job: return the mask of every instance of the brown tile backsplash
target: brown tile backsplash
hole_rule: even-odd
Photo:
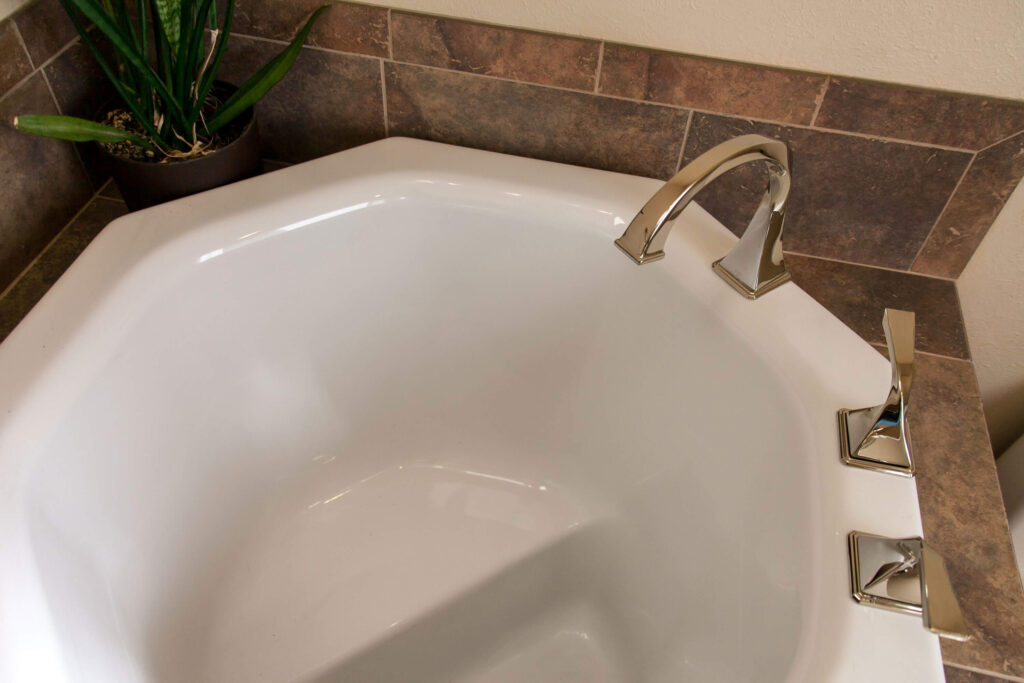
[[[288,75],[256,107],[264,156],[280,161],[301,162],[385,137],[380,67],[379,61],[362,56],[307,49],[302,51]],[[223,62],[222,79],[240,84],[276,54],[281,45],[235,35],[230,44]]]
[[[0,21],[0,98],[34,70],[18,35],[13,20]]]
[[[696,109],[796,124],[810,124],[827,77],[821,75],[687,55],[670,53],[607,43],[602,64],[600,92],[633,99],[640,99]]]
[[[950,664],[1024,678],[1024,595],[1012,547],[973,366],[969,363],[919,354],[916,360],[912,403],[908,415],[917,469],[916,478],[925,539],[944,557],[951,582],[961,604],[972,639],[964,643],[942,639],[943,660]]]
[[[390,134],[410,136],[500,152],[660,178],[672,176],[688,118],[685,110],[627,101],[405,64],[386,64],[385,69]]]
[[[87,48],[80,42],[76,42],[43,68],[59,107],[63,114],[92,119],[97,116],[102,106],[116,96],[116,92],[95,61]]]
[[[1009,197],[1024,175],[1024,131],[1011,138],[978,153],[913,265],[913,271],[945,277],[958,278]]]
[[[37,0],[20,10],[14,16],[14,20],[23,38],[34,66],[39,67],[77,37],[76,30],[58,0]]]
[[[37,73],[0,100],[0,203],[3,209],[0,219],[0,292],[10,283],[84,204],[93,191],[71,143],[25,134],[14,129],[11,122],[15,115],[27,113],[52,114],[58,113],[42,75]]]
[[[933,278],[787,253],[785,260],[794,282],[870,343],[884,344],[885,340],[881,324],[884,308],[892,308],[914,311],[916,315],[916,348],[921,351],[961,359],[969,359],[969,349],[954,282]]]
[[[113,220],[127,213],[127,209],[122,201],[98,198],[92,201],[59,235],[42,253],[35,265],[26,272],[3,297],[3,304],[0,308],[0,342],[4,339],[50,288],[81,252],[104,227]]]
[[[1020,102],[915,88],[892,84],[832,77],[815,124],[822,127],[974,150],[982,149],[1024,129],[1024,102]]]
[[[308,37],[306,45],[345,52],[349,52],[381,57],[388,57],[388,36],[387,9],[373,6],[344,3],[334,3],[332,7],[320,17]],[[313,12],[325,3],[321,0],[237,0],[232,33],[285,41],[290,41]]]
[[[591,91],[595,86],[600,43],[596,41],[477,24],[470,22],[399,12],[392,12],[392,39],[395,60],[528,82]]]
[[[740,134],[757,133],[787,141],[793,153],[793,181],[783,243],[786,250],[871,265],[900,269],[909,268],[972,156],[964,153],[733,118],[697,113],[692,120],[682,163],[686,163],[714,145]],[[703,191],[697,201],[731,229],[740,233],[752,216],[766,184],[765,170],[749,165],[729,173]]]

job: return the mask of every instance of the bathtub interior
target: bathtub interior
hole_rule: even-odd
[[[785,680],[808,634],[817,552],[811,530],[817,510],[808,473],[814,459],[800,409],[782,377],[698,299],[660,269],[635,267],[582,221],[546,219],[542,209],[515,214],[468,201],[458,206],[408,192],[328,219],[200,254],[175,268],[132,315],[98,322],[117,330],[73,400],[53,416],[34,463],[24,507],[31,545],[66,669],[75,678],[113,680],[511,680]]]

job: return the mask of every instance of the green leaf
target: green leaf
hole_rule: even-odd
[[[129,64],[138,70],[139,75],[150,84],[163,100],[170,113],[184,122],[185,116],[181,103],[174,99],[165,83],[153,72],[144,55],[139,54],[137,47],[131,40],[130,36],[125,36],[116,24],[95,0],[61,0],[62,4],[71,4],[95,24],[96,28],[108,38],[117,52]]]
[[[193,108],[189,114],[188,123],[190,128],[197,122],[206,98],[212,87],[224,53],[231,30],[235,0],[227,0],[223,30],[218,32],[215,43],[212,47],[212,58],[201,74]]]
[[[110,143],[130,141],[152,151],[157,151],[150,143],[139,135],[107,125],[75,117],[54,115],[22,115],[14,118],[13,124],[18,130],[35,135],[77,142],[92,141]]]
[[[294,62],[314,23],[330,6],[326,5],[314,11],[306,23],[287,47],[241,86],[231,98],[221,106],[208,124],[208,129],[211,134],[221,128],[258,101],[275,85],[282,79]]]
[[[172,56],[177,54],[181,29],[181,0],[155,0],[154,4],[159,15],[160,23],[163,29],[170,47]]]
[[[59,0],[79,34],[83,43],[93,56],[126,105],[134,115],[136,119],[155,140],[160,141],[160,137],[150,118],[146,117],[139,107],[139,103],[131,96],[125,83],[116,75],[108,64],[103,54],[91,37],[91,33],[85,26],[71,4],[72,0]]]
[[[198,90],[199,86],[201,62],[203,55],[202,51],[205,43],[205,31],[203,27],[210,9],[215,6],[211,0],[202,0],[195,10],[195,20],[194,25],[196,29],[189,37],[184,49],[182,62],[184,63],[183,71],[186,76],[183,80],[182,86],[183,90],[183,98],[188,104],[193,105],[192,97]],[[193,123],[190,115],[186,120],[186,125]]]

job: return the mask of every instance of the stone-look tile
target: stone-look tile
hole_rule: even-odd
[[[58,0],[37,0],[15,14],[14,19],[24,40],[30,56],[35,66],[40,66],[78,36],[77,32]]]
[[[98,196],[112,199],[123,200],[123,197],[118,187],[113,179],[108,179],[101,188],[98,193]]]
[[[972,639],[964,643],[940,640],[945,663],[1005,675],[1024,676],[1024,594],[1015,560],[973,365],[962,361],[919,355],[916,360],[912,402],[908,414],[917,471],[916,477],[925,539],[944,557],[953,588],[958,597]]]
[[[385,64],[390,133],[512,154],[665,179],[673,174],[687,119],[687,111],[466,74],[401,64]]]
[[[84,209],[40,255],[38,259],[6,294],[0,298],[0,342],[4,339],[50,288],[92,240],[108,223],[128,212],[122,201],[96,198]]]
[[[975,150],[991,145],[1024,129],[1024,102],[929,90],[893,84],[832,77],[816,121],[816,126]]]
[[[96,120],[102,107],[116,97],[116,92],[87,48],[79,42],[72,46],[47,65],[43,70],[49,82],[61,112],[67,115]]]
[[[885,344],[882,326],[883,310],[889,308],[914,311],[916,315],[916,349],[926,352],[965,359],[969,357],[967,341],[954,282],[911,274],[866,267],[786,253],[785,260],[794,282],[870,343]]]
[[[810,124],[817,102],[826,80],[827,76],[795,71],[612,44],[607,44],[603,58],[599,88],[602,93],[742,116],[789,123]]]
[[[971,158],[969,153],[873,140],[854,136],[754,122],[749,120],[694,113],[683,161],[687,162],[714,145],[741,134],[756,133],[787,141],[793,155],[793,181],[783,241],[787,250],[846,261],[908,270]],[[764,169],[749,164],[723,176],[702,192],[697,201],[737,234],[744,230],[767,184]]]
[[[4,96],[11,88],[32,72],[33,68],[17,34],[13,20],[0,21],[0,97]]]
[[[307,45],[347,52],[357,53],[381,57],[388,57],[388,24],[386,8],[344,3],[336,3],[317,20],[306,41]],[[326,3],[321,0],[237,0],[233,22],[232,33],[289,41],[293,38],[314,10]]]
[[[1024,176],[1024,132],[1004,142],[978,153],[913,265],[914,271],[954,278],[959,276],[1011,194]]]
[[[365,57],[308,49],[303,49],[291,70],[256,107],[264,156],[280,161],[301,162],[385,137],[380,61]],[[281,47],[275,44],[235,35],[229,45],[222,67],[221,77],[230,82],[240,83],[265,64]]]
[[[450,19],[397,12],[392,13],[392,41],[395,60],[451,69],[527,82],[591,91],[595,85],[599,48],[597,41],[490,26]]]
[[[79,41],[63,52],[43,69],[62,114],[94,120],[98,120],[105,105],[115,102],[120,102],[114,89],[87,48]],[[94,189],[100,188],[109,176],[100,150],[92,143],[77,143],[76,147],[88,173]]]
[[[1009,679],[992,676],[947,665],[944,669],[946,683],[1005,683]]]
[[[0,102],[0,188],[0,205],[4,209],[0,219],[0,291],[10,283],[81,207],[92,193],[92,189],[71,143],[25,134],[14,129],[10,122],[18,114],[53,114],[57,111],[42,75],[37,73]]]

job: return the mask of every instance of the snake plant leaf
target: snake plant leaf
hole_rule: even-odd
[[[22,115],[14,118],[13,125],[19,130],[35,135],[77,142],[92,141],[110,143],[130,141],[152,151],[156,151],[150,143],[139,135],[107,125],[79,118],[59,115]]]
[[[100,5],[94,0],[60,0],[66,7],[71,6],[78,10],[88,19],[94,23],[96,27],[111,43],[119,55],[123,57],[128,64],[137,69],[139,74],[160,96],[172,114],[184,120],[185,115],[180,103],[175,99],[164,82],[154,73],[143,55],[139,53],[137,46],[132,43],[130,37],[125,35]],[[80,29],[80,35],[85,38]]]
[[[155,0],[154,4],[159,15],[159,19],[171,51],[172,56],[177,56],[181,30],[181,0]]]
[[[224,23],[222,30],[216,32],[216,36],[209,60],[202,70],[198,85],[193,108],[189,115],[187,123],[189,127],[194,126],[198,120],[207,96],[211,89],[220,66],[231,31],[235,0],[227,0]],[[211,7],[211,11],[216,8]]]
[[[211,134],[221,128],[254,104],[282,79],[297,58],[300,50],[315,22],[330,6],[326,5],[316,9],[289,45],[246,81],[217,111],[206,127]]]

